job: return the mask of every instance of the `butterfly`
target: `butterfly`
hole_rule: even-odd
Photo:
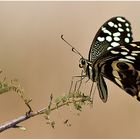
[[[100,97],[103,102],[107,102],[108,96],[108,91],[105,79],[106,78],[113,82],[127,93],[132,96],[137,98],[138,101],[140,101],[140,42],[133,42],[131,23],[124,17],[120,16],[117,16],[112,18],[107,21],[100,27],[93,40],[90,49],[88,59],[85,59],[75,48],[71,46],[73,50],[81,56],[79,67],[83,69],[85,76],[92,80],[94,82],[96,82],[99,94]]]

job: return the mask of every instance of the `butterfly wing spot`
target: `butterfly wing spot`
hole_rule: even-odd
[[[117,28],[118,28],[117,24],[114,24],[114,27]]]
[[[112,50],[111,53],[114,54],[119,54],[119,52],[117,51]]]
[[[138,46],[134,43],[129,44],[133,47],[134,47]]]
[[[106,39],[103,37],[98,37],[97,40],[101,42],[102,42]]]
[[[114,37],[114,41],[120,41],[120,38],[118,37]]]
[[[129,53],[127,52],[121,52],[122,55],[127,55]]]
[[[140,53],[140,51],[132,51],[132,53]]]
[[[126,31],[130,32],[130,29],[128,28],[126,28]]]
[[[125,26],[127,27],[131,26],[127,23],[125,23]]]
[[[132,35],[129,33],[127,33],[127,36],[130,37]]]
[[[112,41],[112,37],[111,36],[107,36],[106,39],[109,43],[110,42]]]
[[[109,23],[108,21],[108,25],[111,27],[115,26],[114,25],[114,23],[110,21]]]
[[[117,29],[121,32],[124,32],[124,29],[120,28]]]
[[[112,47],[108,47],[107,50],[113,49],[112,48]]]
[[[120,36],[122,34],[120,32],[117,32],[113,33],[113,36]]]
[[[127,59],[121,58],[117,60],[126,62],[135,63],[132,61]]]
[[[128,50],[125,46],[121,46],[122,51],[123,50],[127,50],[125,51],[129,52],[129,48]]]
[[[126,58],[132,60],[136,60],[136,58],[132,56],[125,56]]]
[[[111,46],[116,47],[120,45],[118,42],[113,42],[112,41]]]
[[[102,30],[103,32],[108,34],[111,35],[112,33],[110,31],[103,27]]]
[[[117,17],[117,20],[121,22],[126,22],[126,20],[121,17]]]
[[[120,23],[117,24],[119,25],[117,26],[122,27],[122,24]]]
[[[139,55],[135,53],[131,53],[132,56],[137,56]]]
[[[127,43],[131,42],[130,41],[129,38],[125,38],[124,42],[125,41]]]

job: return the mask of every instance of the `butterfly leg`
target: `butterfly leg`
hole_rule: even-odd
[[[73,80],[72,80],[70,85],[69,94],[71,93],[73,84]]]
[[[84,75],[78,77],[80,77],[80,80],[77,80],[75,83],[74,88],[74,92],[78,92],[79,91],[82,84],[82,80],[87,76],[82,76]],[[79,82],[79,86],[78,84]]]
[[[79,85],[77,89],[77,93],[79,91],[82,84],[83,79],[87,76],[85,75],[83,75],[83,71],[82,69],[81,75],[80,79],[81,78],[79,81]],[[78,81],[77,80],[77,82],[78,82]]]
[[[87,76],[85,75],[83,75],[83,70],[81,73],[81,76],[73,76],[72,79],[69,91],[69,94],[73,92],[75,92],[79,91],[82,84],[82,80]],[[81,79],[76,81],[74,86],[74,90],[72,91],[74,80],[75,78],[79,78]],[[78,84],[79,82],[79,86]],[[78,86],[78,87],[77,88],[77,86]]]

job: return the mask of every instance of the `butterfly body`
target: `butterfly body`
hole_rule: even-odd
[[[136,96],[137,99],[140,100],[140,64],[140,42],[131,42],[133,41],[131,28],[130,22],[123,17],[119,16],[110,19],[101,26],[94,38],[90,48],[88,60],[87,60],[82,57],[80,60],[80,67],[83,68],[85,73],[88,78],[97,83],[97,85],[100,97],[104,103],[105,102],[107,101],[108,95],[107,86],[104,77],[108,79],[114,83],[125,91],[132,96]]]

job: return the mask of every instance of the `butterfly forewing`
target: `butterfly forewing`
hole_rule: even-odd
[[[113,48],[118,46],[127,44],[133,41],[132,35],[131,26],[129,21],[123,17],[119,16],[118,16],[110,19],[102,25],[95,36],[91,45],[91,47],[89,53],[89,61],[95,61],[99,56],[100,58],[100,54],[104,53],[107,50],[109,50]]]

